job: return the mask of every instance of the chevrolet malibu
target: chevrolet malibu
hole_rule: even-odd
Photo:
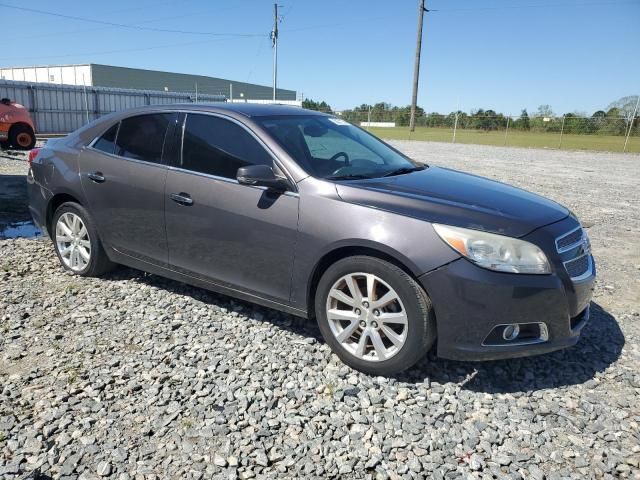
[[[486,360],[541,354],[574,345],[588,319],[595,269],[587,235],[572,212],[550,200],[504,184],[452,170],[418,163],[366,132],[334,116],[286,106],[239,104],[200,104],[142,108],[108,115],[31,154],[28,178],[30,210],[34,220],[51,239],[62,266],[78,276],[96,276],[122,264],[317,321],[326,342],[342,361],[354,368],[375,375],[393,374],[413,365],[434,346],[439,357],[466,360]]]

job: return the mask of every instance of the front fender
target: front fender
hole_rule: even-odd
[[[300,308],[306,308],[307,292],[315,270],[318,264],[327,254],[340,248],[351,247],[373,249],[393,258],[404,266],[416,277],[439,267],[461,257],[441,240],[429,222],[363,205],[352,204],[344,201],[336,194],[334,186],[322,180],[310,179],[298,184],[300,191],[299,231],[296,245],[292,283],[291,302]]]

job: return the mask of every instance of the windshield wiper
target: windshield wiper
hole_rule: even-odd
[[[328,180],[352,180],[365,179],[369,179],[373,177],[371,177],[366,175],[358,174],[349,174],[351,175],[334,176],[324,177]]]
[[[413,167],[402,167],[388,172],[383,175],[382,176],[382,177],[386,177],[404,174],[411,173],[411,172],[424,170],[427,167],[421,166],[415,166]]]

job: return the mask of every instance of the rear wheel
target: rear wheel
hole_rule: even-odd
[[[52,231],[52,237],[57,255],[64,268],[77,275],[84,276],[98,276],[112,269],[114,265],[108,258],[103,248],[92,220],[89,214],[81,205],[72,202],[62,203],[53,216]]]
[[[9,142],[13,147],[24,150],[29,150],[33,148],[36,143],[36,139],[35,134],[31,128],[28,125],[18,124],[12,127],[9,132]]]
[[[400,268],[388,262],[373,257],[357,256],[338,261],[327,270],[319,282],[316,296],[315,309],[320,329],[327,343],[343,362],[356,369],[372,375],[385,375],[399,372],[412,366],[425,355],[433,344],[436,335],[435,318],[431,304],[425,292],[415,280]]]

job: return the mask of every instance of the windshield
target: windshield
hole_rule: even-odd
[[[316,177],[335,180],[344,180],[362,178],[371,178],[406,173],[423,168],[365,131],[341,119],[316,115],[302,116],[294,116],[260,117],[255,120],[262,125],[298,163],[305,171]]]

